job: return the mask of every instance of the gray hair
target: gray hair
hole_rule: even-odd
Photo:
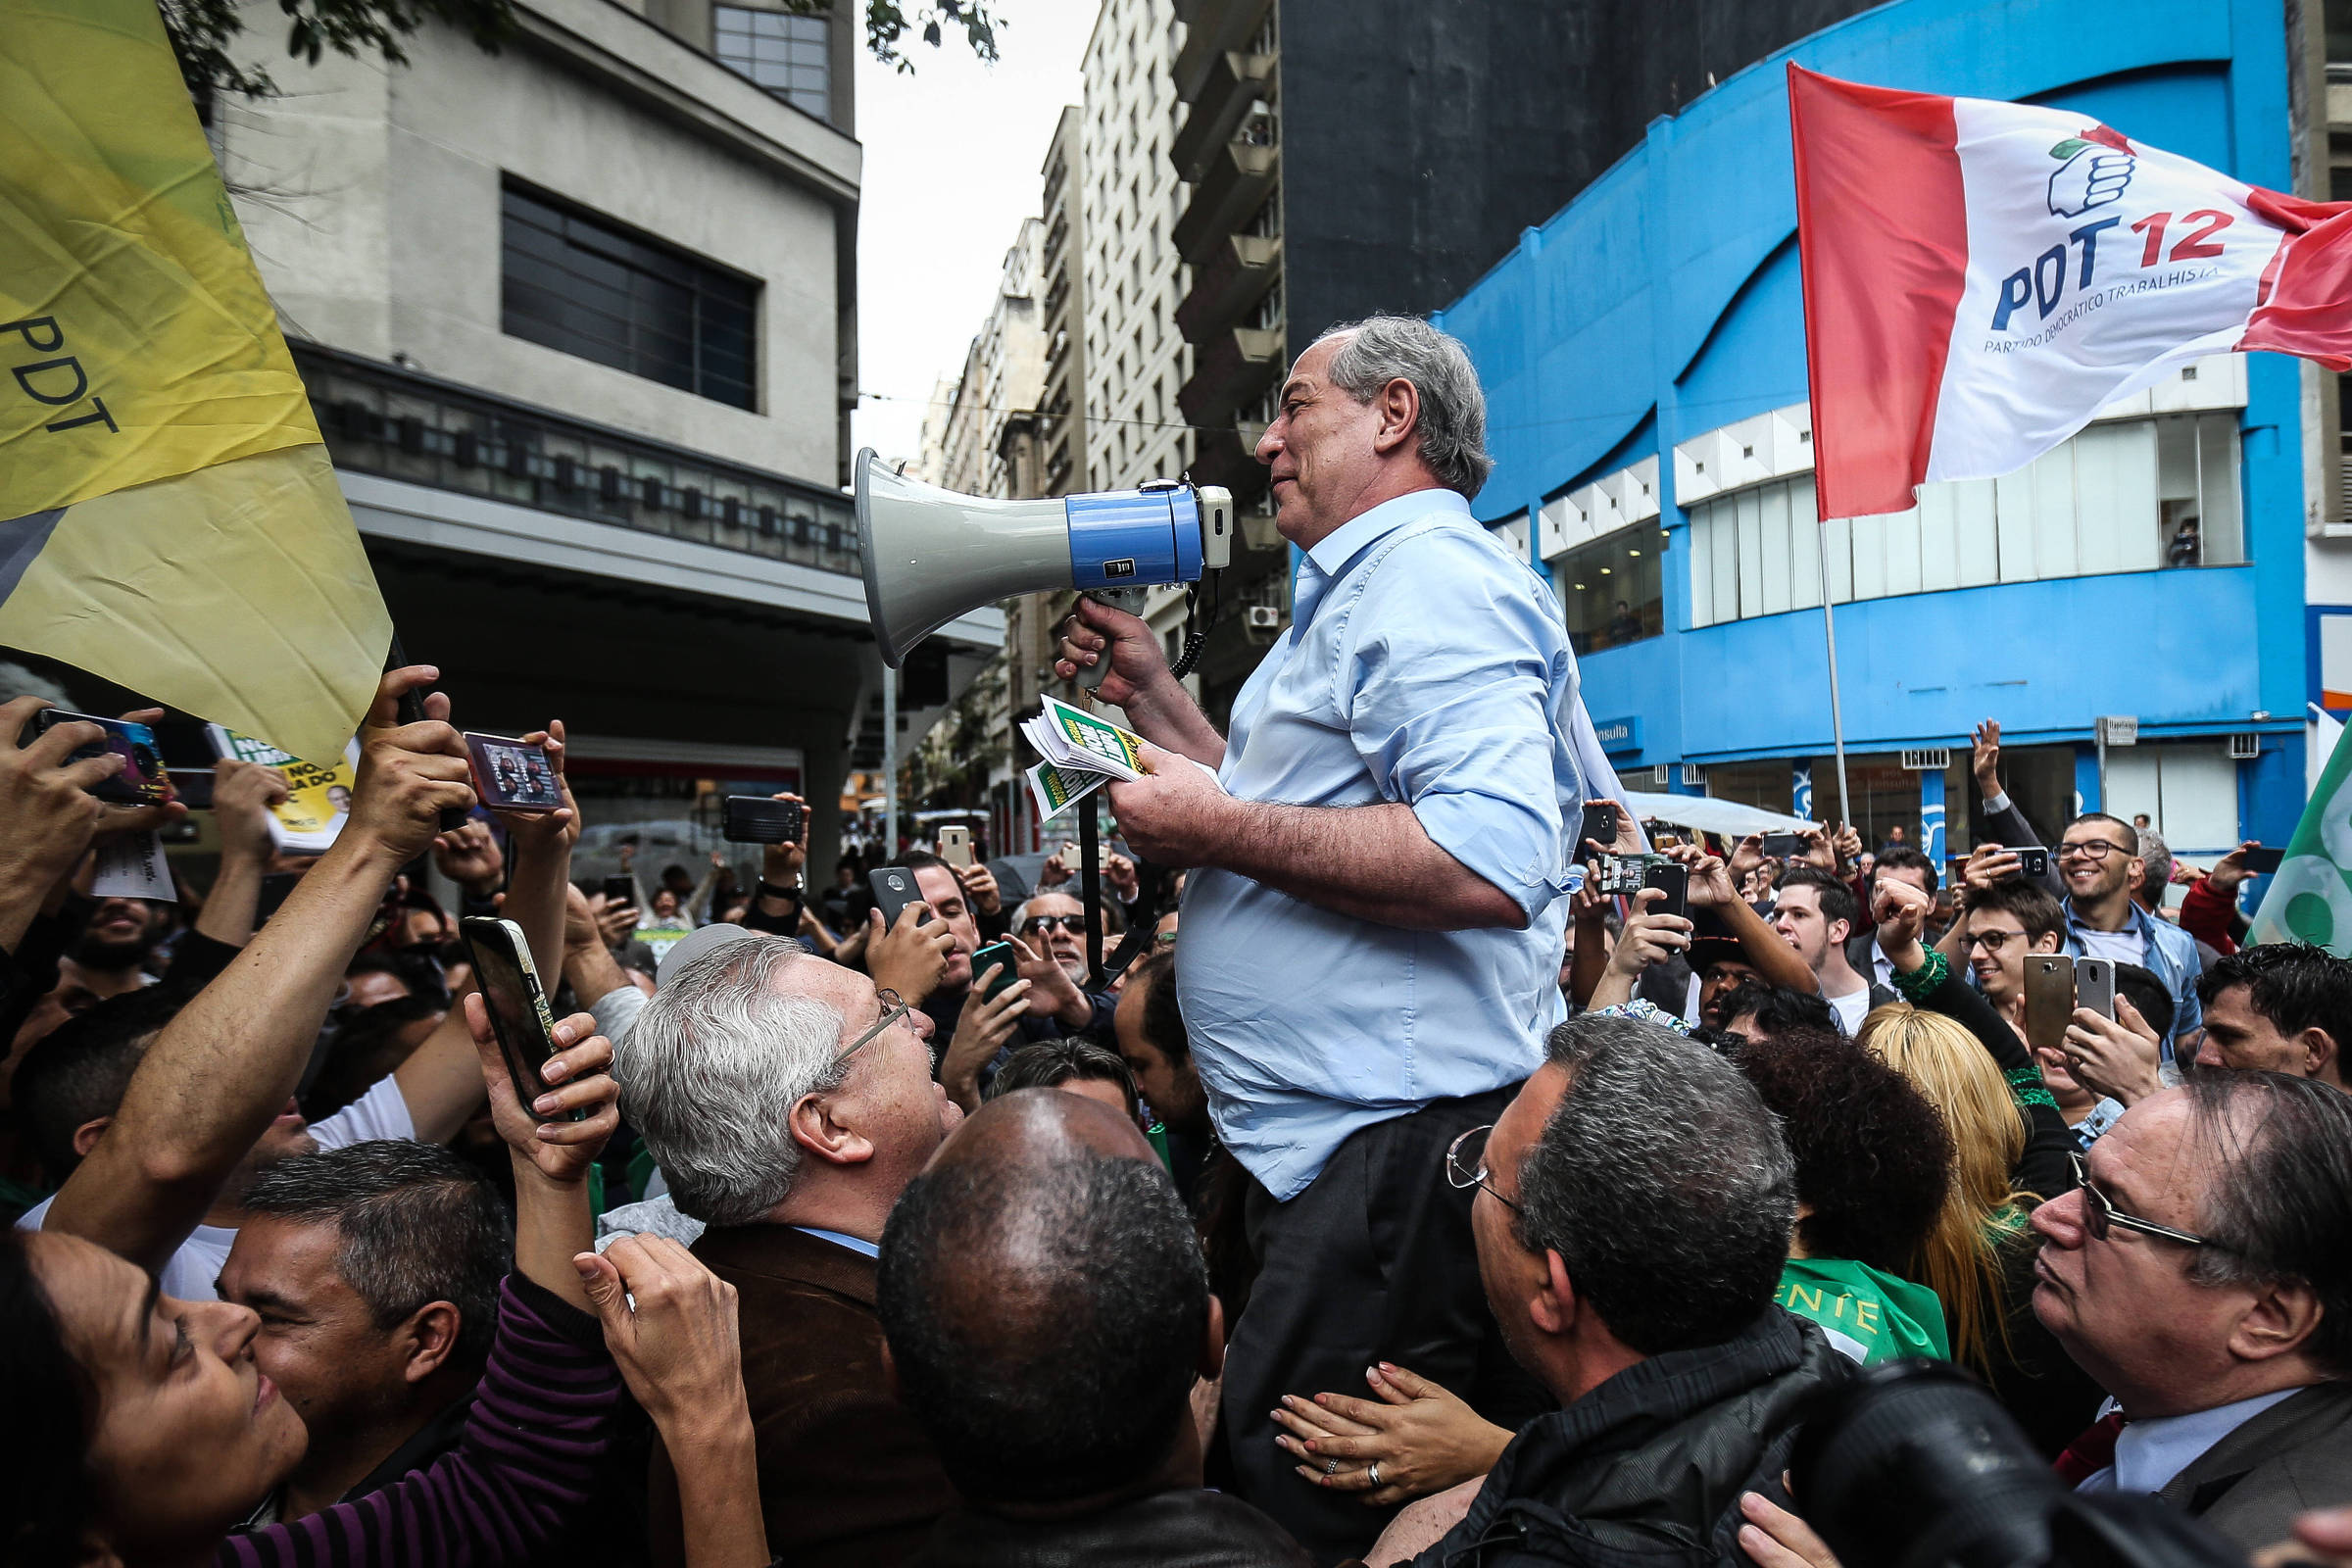
[[[802,1098],[838,1088],[848,1069],[837,1057],[845,1014],[812,997],[786,994],[776,987],[777,970],[797,958],[814,962],[798,941],[761,933],[715,948],[664,979],[625,1038],[614,1046],[613,1075],[620,1085],[620,1108],[664,1172],[677,1208],[711,1225],[759,1221],[785,1199],[800,1168],[801,1152],[788,1127],[791,1109]]]
[[[2163,906],[2166,889],[2171,881],[2174,868],[2174,858],[2163,837],[2152,829],[2136,829],[2138,854],[2143,862],[2143,891],[2149,895],[2150,902],[2159,907]]]
[[[1331,382],[1364,405],[1394,379],[1411,382],[1419,396],[1419,456],[1445,487],[1474,499],[1494,466],[1486,449],[1486,405],[1477,373],[1462,343],[1421,318],[1379,315],[1330,327],[1316,343],[1345,338],[1328,370]]]
[[[2308,1355],[2333,1377],[2352,1375],[2352,1251],[2343,1242],[2352,1231],[2352,1095],[2320,1081],[2268,1071],[2208,1069],[2193,1072],[2182,1085],[2191,1098],[2192,1132],[2212,1152],[2211,1175],[2198,1206],[2198,1231],[2213,1244],[2193,1250],[2189,1277],[2205,1287],[2245,1286],[2283,1281],[2303,1282],[2318,1296],[2323,1314],[2307,1345]]]
[[[468,1366],[485,1360],[495,1325],[499,1284],[512,1265],[513,1234],[500,1194],[473,1167],[439,1146],[403,1139],[365,1142],[278,1162],[257,1176],[241,1205],[249,1212],[336,1228],[334,1267],[368,1309],[373,1327],[387,1332],[432,1301],[448,1300],[460,1309],[457,1358]]]
[[[1555,1028],[1547,1043],[1548,1059],[1571,1075],[1567,1095],[1520,1164],[1518,1237],[1533,1252],[1557,1251],[1575,1285],[1619,1341],[1646,1355],[1724,1343],[1746,1329],[1767,1307],[1785,1263],[1796,1208],[1794,1165],[1775,1116],[1737,1066],[1659,1024],[1588,1013]]]

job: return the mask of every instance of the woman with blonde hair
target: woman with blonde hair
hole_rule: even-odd
[[[1953,1140],[1953,1180],[1941,1212],[1914,1256],[1910,1277],[1934,1290],[1944,1305],[1954,1358],[1984,1377],[2036,1443],[2054,1455],[2094,1419],[2101,1395],[2037,1322],[2031,1305],[2034,1245],[2026,1220],[2034,1204],[2072,1189],[2072,1134],[2022,1040],[1973,988],[1952,974],[1947,959],[1917,940],[1929,905],[1925,895],[1889,878],[1881,882],[1874,901],[1879,942],[1905,1001],[1883,1005],[1864,1019],[1858,1042],[1907,1077],[1937,1108]]]

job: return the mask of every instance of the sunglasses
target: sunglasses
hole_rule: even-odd
[[[1086,927],[1086,916],[1081,913],[1031,917],[1021,923],[1020,930],[1024,936],[1032,936],[1056,927],[1065,933],[1082,935]]]
[[[2069,1155],[2076,1187],[2083,1196],[2085,1227],[2095,1239],[2107,1241],[2113,1228],[2121,1228],[2190,1247],[2216,1247],[2220,1245],[2197,1235],[2158,1224],[2121,1211],[2102,1192],[2091,1184],[2085,1156],[2079,1152]]]

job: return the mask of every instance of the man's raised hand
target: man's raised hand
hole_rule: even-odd
[[[425,719],[405,725],[399,718],[400,698],[438,678],[434,666],[412,665],[385,673],[361,734],[361,754],[350,819],[337,842],[338,849],[347,840],[362,850],[376,850],[390,866],[403,865],[424,852],[437,835],[441,810],[469,810],[475,804],[469,761],[461,735],[448,721],[449,700],[437,691],[423,698]]]

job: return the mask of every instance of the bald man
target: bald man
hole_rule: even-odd
[[[876,1296],[900,1398],[930,1437],[965,1506],[942,1518],[918,1563],[959,1568],[1077,1560],[1098,1568],[1182,1561],[1197,1568],[1305,1568],[1307,1554],[1271,1520],[1239,1499],[1202,1490],[1202,1450],[1190,1400],[1196,1378],[1216,1378],[1223,1361],[1222,1312],[1209,1294],[1193,1228],[1165,1171],[1131,1119],[1087,1097],[1033,1088],[988,1102],[948,1139],[895,1207],[883,1239]]]

